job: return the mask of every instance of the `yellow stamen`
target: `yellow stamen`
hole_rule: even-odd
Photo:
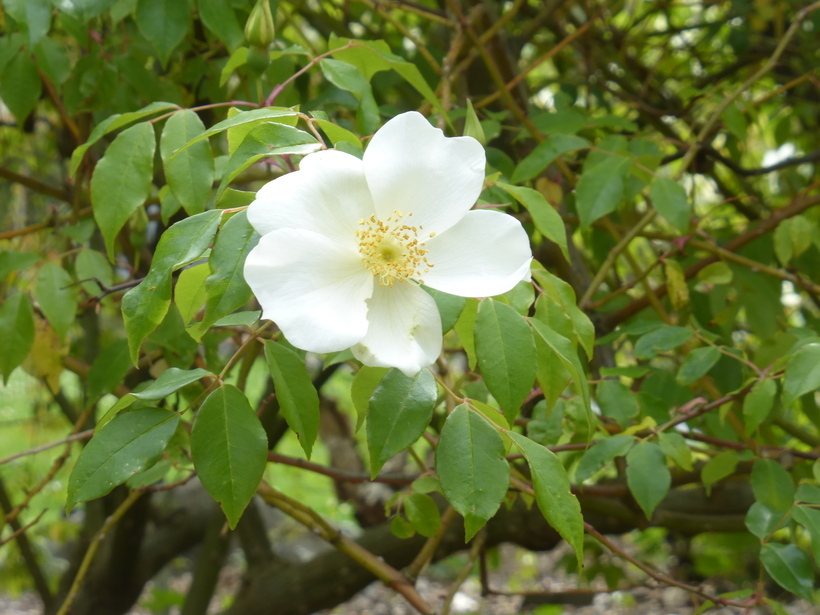
[[[357,232],[360,253],[362,260],[378,279],[381,285],[392,286],[394,282],[403,282],[411,278],[423,284],[419,276],[427,272],[433,265],[424,257],[428,251],[423,249],[424,243],[418,241],[418,227],[402,223],[403,213],[394,210],[393,215],[384,220],[378,220],[374,214],[358,223],[361,228]]]

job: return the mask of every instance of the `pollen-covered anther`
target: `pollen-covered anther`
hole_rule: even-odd
[[[419,227],[409,225],[402,222],[403,214],[397,210],[383,221],[374,215],[360,221],[357,234],[359,253],[366,266],[383,286],[392,286],[394,282],[403,282],[411,278],[423,284],[419,276],[427,272],[433,265],[425,258],[428,251],[423,248],[425,244],[417,239]]]

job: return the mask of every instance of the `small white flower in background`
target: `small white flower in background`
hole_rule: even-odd
[[[294,346],[321,354],[351,348],[354,356],[366,365],[398,368],[410,377],[436,360],[442,347],[441,320],[435,301],[420,285],[468,298],[502,294],[529,277],[531,254],[527,233],[513,216],[490,210],[469,211],[483,189],[485,158],[483,147],[472,137],[447,138],[417,112],[407,112],[388,121],[371,139],[362,160],[334,149],[310,154],[301,161],[300,169],[265,184],[248,210],[248,219],[262,237],[247,259],[243,274],[263,308],[263,317],[274,321]]]

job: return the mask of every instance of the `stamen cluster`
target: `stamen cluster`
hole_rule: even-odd
[[[424,243],[418,240],[419,231],[423,228],[402,223],[403,214],[396,209],[392,215],[383,220],[377,218],[375,214],[359,221],[360,228],[356,233],[359,244],[359,253],[367,268],[379,279],[379,283],[384,286],[392,286],[394,282],[403,282],[411,278],[423,284],[419,276],[427,272],[433,265],[425,258],[428,250],[424,249]],[[413,216],[411,212],[407,217]]]

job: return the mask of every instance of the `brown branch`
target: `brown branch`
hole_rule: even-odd
[[[18,183],[33,191],[50,196],[69,203],[73,203],[73,194],[71,191],[59,189],[33,178],[19,174],[4,167],[0,167],[0,177],[15,183]],[[0,239],[8,238],[0,234]]]
[[[44,509],[34,520],[23,526],[15,530],[14,532],[4,539],[0,540],[0,547],[16,539],[24,533],[28,529],[37,523],[42,517],[48,509]]]
[[[65,438],[35,447],[7,457],[0,460],[0,466],[17,459],[39,453],[61,445],[91,438],[94,432],[94,428],[80,432],[75,433]]]
[[[271,450],[268,454],[268,461],[305,469],[341,481],[352,483],[374,482],[398,485],[408,485],[417,479],[420,475],[407,475],[392,473],[381,474],[372,479],[368,473],[354,472],[325,466],[299,458],[282,455]]]

